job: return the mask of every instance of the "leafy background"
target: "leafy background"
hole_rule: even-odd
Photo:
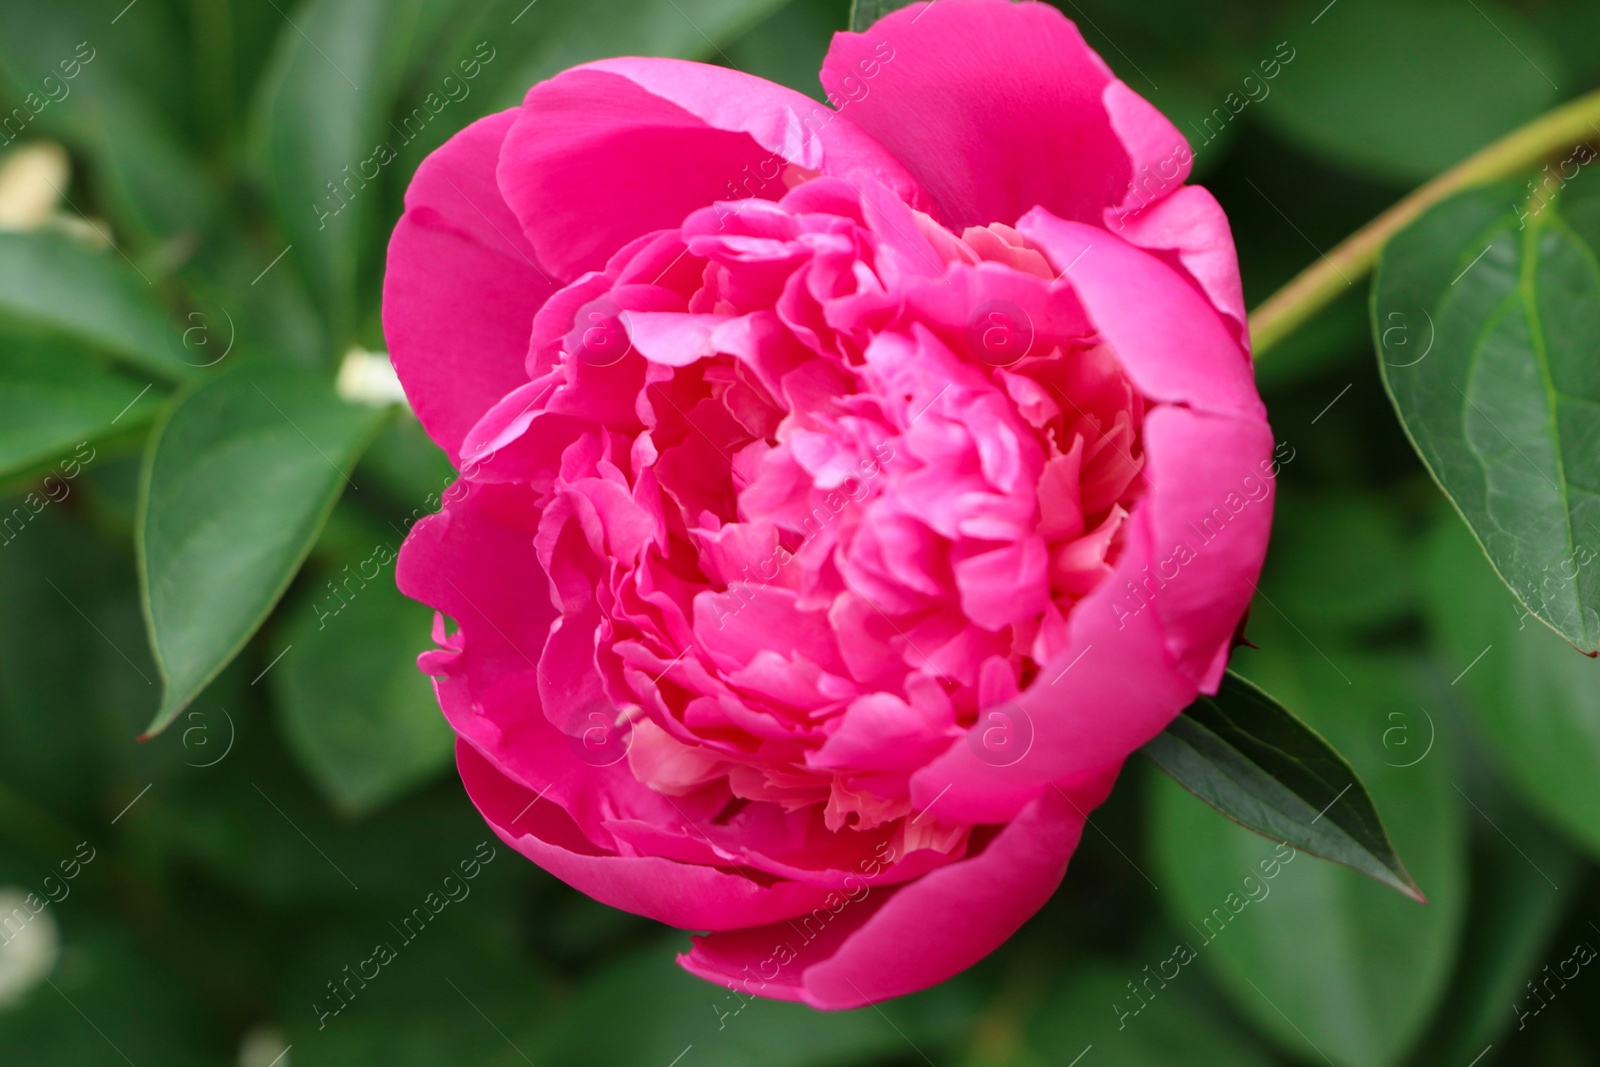
[[[0,887],[70,889],[0,953],[0,1063],[145,1064],[776,1064],[1555,1064],[1594,1062],[1600,974],[1530,992],[1585,940],[1599,944],[1600,668],[1521,613],[1406,441],[1383,389],[1361,283],[1259,365],[1277,437],[1291,447],[1268,569],[1236,667],[1316,725],[1359,769],[1430,904],[1422,907],[1345,869],[1298,857],[1210,943],[1196,930],[1273,848],[1225,821],[1138,759],[1131,763],[1050,905],[1001,951],[939,989],[848,1014],[734,999],[673,966],[687,936],[591,902],[501,848],[477,880],[323,1029],[312,1004],[489,835],[452,776],[449,739],[414,663],[430,614],[392,590],[392,549],[448,482],[450,468],[405,413],[339,401],[331,382],[349,349],[383,350],[378,301],[384,243],[416,163],[451,133],[568,64],[611,53],[673,54],[732,65],[817,94],[814,70],[849,11],[840,0],[55,0],[0,8],[0,115],[35,99],[0,154],[0,658]],[[1199,173],[1232,217],[1251,304],[1416,184],[1547,108],[1600,83],[1600,8],[1590,0],[1061,0],[1111,66],[1192,135]],[[471,57],[479,73],[404,146],[392,132]],[[387,138],[399,155],[345,204],[328,189]],[[1183,940],[1199,954],[1145,1004],[1131,990]],[[44,174],[56,203],[13,217],[22,173]],[[1233,93],[1252,100],[1225,124],[1202,125]],[[140,594],[141,559],[162,662],[155,660]],[[81,841],[95,858],[60,881]],[[1294,56],[1263,84],[1260,63]]]

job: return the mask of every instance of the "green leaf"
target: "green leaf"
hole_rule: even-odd
[[[163,807],[161,829],[177,860],[244,900],[273,912],[353,908],[379,929],[417,904],[482,843],[496,851],[488,875],[474,883],[472,907],[494,912],[509,922],[524,912],[536,885],[550,885],[548,876],[500,844],[459,786],[415,793],[357,822],[335,814],[305,780],[262,715],[234,715],[239,730],[231,754],[211,768],[201,768],[181,781],[182,792],[159,799]],[[190,740],[186,757],[192,765],[210,762],[216,754]],[[227,721],[214,713],[208,725],[217,741],[227,740]],[[248,671],[245,684],[260,671]]]
[[[274,606],[298,570],[335,502],[350,482],[348,473],[385,416],[381,409],[349,405],[337,398],[326,380],[309,374],[242,367],[213,379],[182,397],[151,441],[143,481],[138,535],[142,586],[151,639],[166,684],[162,704],[147,733],[158,733],[237,654]]]
[[[263,242],[241,225],[231,228],[213,227],[205,244],[179,271],[188,306],[181,337],[184,359],[199,367],[221,366],[223,360],[265,356],[281,365],[313,370],[328,365],[331,346],[322,312],[288,263],[293,251],[272,262],[285,249],[275,235]]]
[[[1488,747],[1514,786],[1593,855],[1600,855],[1600,717],[1600,662],[1573,654],[1568,645],[1542,625],[1505,590],[1466,529],[1447,519],[1433,532],[1424,568],[1431,624],[1455,691],[1465,693],[1469,709],[1492,743]]]
[[[849,22],[849,30],[856,32],[864,32],[880,19],[895,10],[907,6],[910,0],[852,0]]]
[[[387,425],[362,461],[361,474],[372,481],[377,491],[407,513],[396,518],[405,530],[424,516],[438,509],[441,494],[458,478],[458,473],[443,450],[429,438],[416,418],[403,414]]]
[[[167,381],[182,379],[193,371],[182,357],[181,335],[156,299],[150,281],[116,251],[95,252],[62,235],[46,232],[0,233],[0,318],[43,332],[54,333],[103,350],[146,373]]]
[[[1350,1067],[1384,1067],[1398,1063],[1421,1035],[1450,977],[1464,906],[1466,867],[1463,801],[1451,786],[1453,767],[1444,735],[1422,760],[1401,759],[1383,747],[1386,733],[1408,716],[1417,734],[1423,730],[1411,663],[1324,644],[1348,684],[1295,631],[1268,614],[1253,619],[1253,634],[1265,650],[1239,652],[1246,669],[1286,697],[1352,760],[1384,812],[1395,843],[1430,894],[1425,908],[1352,871],[1294,856],[1284,863],[1289,846],[1271,846],[1252,833],[1221,819],[1161,776],[1151,776],[1153,876],[1160,887],[1159,899],[1234,1005],[1296,1060]]]
[[[1256,112],[1285,136],[1322,157],[1369,174],[1407,184],[1427,179],[1542,112],[1556,100],[1566,77],[1563,64],[1540,34],[1495,0],[1459,4],[1446,0],[1341,0],[1309,15],[1300,6],[1288,7],[1277,35],[1292,58],[1273,82],[1245,82],[1218,111]]]
[[[1559,205],[1535,200],[1520,212],[1504,187],[1472,191],[1435,207],[1386,247],[1374,283],[1372,309],[1383,378],[1404,428],[1426,465],[1476,535],[1502,578],[1535,616],[1586,653],[1600,651],[1600,567],[1592,565],[1600,545],[1600,365],[1595,342],[1600,336],[1600,265],[1593,248],[1562,217]]]
[[[1229,672],[1215,696],[1202,696],[1144,749],[1147,755],[1184,787],[1242,826],[1317,856],[1348,866],[1423,903],[1425,899],[1391,844],[1372,799],[1349,763],[1313,730],[1255,685]]]
[[[406,42],[416,20],[417,0],[315,0],[297,7],[278,33],[278,52],[264,86],[259,144],[294,269],[299,270],[332,323],[335,343],[348,339],[354,329],[362,256],[382,246],[373,230],[383,198],[379,180],[361,173],[378,143],[390,136],[386,123],[402,68]]]
[[[0,337],[0,479],[39,468],[71,453],[77,445],[98,442],[113,432],[133,430],[148,422],[159,408],[161,397],[149,389],[149,383],[121,374],[76,347],[14,335]],[[70,468],[52,469],[61,478]]]
[[[163,115],[131,93],[129,83],[98,79],[100,96],[92,108],[85,106],[64,132],[71,142],[83,145],[118,210],[117,219],[155,237],[175,238],[209,223],[219,202],[218,189],[207,181],[204,165],[182,142]]]
[[[392,568],[398,536],[371,543],[369,551],[313,584],[295,607],[282,634],[291,651],[273,676],[287,742],[303,767],[335,807],[348,814],[364,814],[437,774],[451,763],[454,736],[438,710],[431,685],[415,665],[433,612],[402,595],[395,586]]]
[[[738,37],[780,6],[784,0],[675,0],[676,5],[659,5],[631,0],[567,0],[558,6],[559,20],[527,58],[518,57],[510,88],[518,102],[531,84],[574,64],[621,53],[719,60],[722,45]],[[515,0],[508,0],[507,9],[523,7]]]

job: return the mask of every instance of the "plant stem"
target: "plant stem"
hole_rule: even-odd
[[[1600,90],[1556,108],[1500,139],[1416,190],[1301,272],[1249,315],[1253,351],[1257,357],[1286,338],[1372,268],[1385,242],[1431,207],[1464,189],[1514,176],[1559,151],[1600,138]]]

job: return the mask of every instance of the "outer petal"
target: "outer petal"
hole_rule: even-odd
[[[562,810],[500,773],[467,742],[457,741],[458,768],[470,797],[502,841],[568,884],[606,904],[682,928],[705,930],[721,930],[776,922],[819,906],[830,891],[781,879],[762,885],[745,874],[655,857],[625,857],[595,849]]]
[[[1123,602],[1132,611],[1143,601],[1161,617],[1167,648],[1182,673],[1207,692],[1214,692],[1221,679],[1237,626],[1253,597],[1267,549],[1275,496],[1275,471],[1272,433],[1265,421],[1218,416],[1178,407],[1164,407],[1149,414],[1143,434],[1153,457],[1146,473],[1151,482],[1148,507],[1156,562],[1151,572],[1135,579],[1144,597]]]
[[[1162,199],[1182,186],[1192,170],[1193,153],[1180,131],[1153,105],[1120,81],[1111,81],[1104,90],[1102,100],[1112,126],[1128,152],[1132,171],[1130,185],[1123,200],[1113,211],[1118,214],[1137,210]]]
[[[1105,226],[1140,248],[1172,252],[1217,309],[1230,319],[1240,344],[1248,353],[1249,341],[1237,257],[1227,218],[1211,194],[1201,187],[1184,185],[1192,167],[1193,153],[1185,137],[1154,106],[1120,82],[1114,82],[1105,89],[1104,102],[1113,125],[1128,150],[1133,170],[1131,184],[1121,204],[1105,211]]]
[[[1200,186],[1186,186],[1140,210],[1107,222],[1110,227],[1127,241],[1141,248],[1172,253],[1218,311],[1226,318],[1243,353],[1249,354],[1247,319],[1236,251],[1227,217],[1210,192]]]
[[[1113,127],[1102,96],[1115,77],[1061,12],[1045,4],[1004,0],[939,0],[907,6],[879,20],[866,34],[837,33],[821,70],[822,83],[849,118],[895,154],[933,198],[942,221],[955,230],[997,222],[1010,224],[1036,205],[1063,217],[1100,223],[1105,209],[1121,203],[1133,173],[1128,153]]]
[[[498,190],[494,177],[501,146],[518,113],[513,109],[478,120],[429,156],[419,168],[405,196],[406,209],[389,243],[383,298],[383,324],[393,362],[411,405],[431,437],[456,461],[462,439],[483,413],[506,393],[526,380],[524,368],[533,314],[555,289]]]
[[[531,544],[539,522],[533,494],[521,486],[487,485],[459,481],[445,492],[445,510],[418,521],[400,549],[395,578],[402,593],[453,617],[460,629],[451,642],[484,678],[496,679],[534,673],[556,612],[550,600],[549,584]]]
[[[1230,325],[1188,278],[1163,260],[1102,229],[1058,218],[1043,210],[1034,210],[1020,221],[1017,228],[1040,247],[1070,283],[1099,334],[1110,343],[1133,382],[1146,397],[1156,401],[1186,404],[1196,409],[1264,421],[1264,409],[1254,384],[1253,369]]]
[[[541,258],[565,279],[603,267],[607,258],[627,242],[653,230],[680,225],[689,213],[718,201],[750,198],[779,199],[793,182],[818,172],[851,180],[876,177],[913,202],[922,199],[906,170],[887,152],[843,117],[794,91],[733,70],[672,59],[619,58],[581,66],[531,88],[507,141],[499,172],[500,186]]]
[[[679,962],[693,974],[744,992],[805,1003],[822,1009],[848,1009],[922,989],[953,976],[992,952],[1044,904],[1056,888],[1080,839],[1086,815],[1109,793],[1116,767],[1042,794],[991,839],[981,853],[898,887],[881,891],[875,886],[852,898],[838,896],[791,922],[702,936]]]

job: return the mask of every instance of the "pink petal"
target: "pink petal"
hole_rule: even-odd
[[[1058,791],[1052,788],[1026,807],[976,855],[931,872],[916,881],[890,889],[864,885],[834,895],[812,911],[787,922],[696,937],[693,948],[678,961],[693,974],[746,993],[801,1002],[823,1009],[855,1008],[925,988],[959,973],[998,947],[1048,900],[1063,876],[1083,830],[1085,814],[1104,799],[1114,779],[1117,765]]]
[[[1060,217],[1099,222],[1106,208],[1121,202],[1132,174],[1128,154],[1114,130],[1101,96],[1115,77],[1063,14],[1044,3],[1011,3],[1007,0],[941,0],[910,5],[882,18],[866,32],[836,34],[820,75],[824,86],[850,119],[896,155],[934,199],[941,221],[956,231],[993,222],[1013,223],[1031,208],[1042,205]]]
[[[931,720],[923,709],[914,707],[893,694],[880,692],[862,696],[852,703],[824,744],[808,758],[808,764],[816,767],[854,770],[907,771],[917,768],[946,743],[949,731],[954,725],[953,709],[947,706],[943,721]]]
[[[622,319],[633,346],[649,361],[667,366],[683,367],[715,354],[711,339],[718,326],[728,321],[729,316],[663,312],[625,312]]]
[[[556,612],[550,601],[548,581],[531,547],[539,516],[530,492],[523,487],[461,482],[446,490],[444,509],[417,522],[402,546],[396,567],[396,582],[403,593],[452,617],[460,628],[458,636],[488,677],[533,672]]]
[[[1198,186],[1187,186],[1133,214],[1107,222],[1124,239],[1141,248],[1174,252],[1182,265],[1217,310],[1226,317],[1244,354],[1250,352],[1247,320],[1236,252],[1227,216],[1210,192]]]
[[[1069,268],[1064,279],[1076,292],[1091,321],[1142,395],[1152,400],[1186,404],[1202,410],[1263,420],[1265,411],[1254,385],[1252,368],[1230,324],[1184,276],[1157,257],[1102,229],[1057,218],[1044,210],[1034,210],[1017,227],[1042,248],[1059,270]]]
[[[1209,693],[1219,684],[1238,622],[1253,597],[1268,544],[1275,493],[1272,432],[1264,420],[1235,419],[1177,407],[1163,407],[1147,415],[1143,439],[1150,461],[1146,473],[1151,485],[1147,498],[1158,557],[1152,572],[1163,581],[1151,601],[1164,623],[1168,648],[1182,671]],[[1180,545],[1190,546],[1195,557],[1186,563]]]
[[[699,930],[723,930],[777,922],[821,905],[829,890],[783,879],[762,886],[743,874],[656,857],[625,857],[599,850],[579,832],[569,816],[554,804],[537,800],[539,794],[502,775],[466,741],[457,742],[457,765],[469,795],[500,840],[571,886],[603,903],[678,927]]]
[[[1132,169],[1131,184],[1122,202],[1108,212],[1107,225],[1111,224],[1111,216],[1143,207],[1166,197],[1183,185],[1192,168],[1193,154],[1186,140],[1173,124],[1153,105],[1120,81],[1114,81],[1106,85],[1102,99],[1112,126],[1128,152]]]
[[[514,109],[483,118],[460,132],[422,162],[405,196],[406,209],[389,243],[382,304],[384,330],[395,369],[424,428],[455,462],[463,438],[488,408],[527,379],[524,367],[534,312],[557,288],[540,264],[496,186],[494,174],[503,141],[519,113]]]
[[[669,59],[621,58],[575,67],[531,88],[509,137],[499,171],[500,184],[530,240],[556,273],[565,279],[602,266],[608,256],[629,241],[652,230],[678,226],[693,211],[716,202],[748,198],[779,200],[792,182],[814,173],[878,178],[909,198],[917,198],[915,184],[897,162],[847,120],[796,92],[733,70]]]
[[[979,553],[955,559],[953,568],[963,612],[975,623],[988,629],[997,630],[1043,611],[1048,595],[1048,554],[1043,539],[1036,535],[1028,535],[1021,540]]]

